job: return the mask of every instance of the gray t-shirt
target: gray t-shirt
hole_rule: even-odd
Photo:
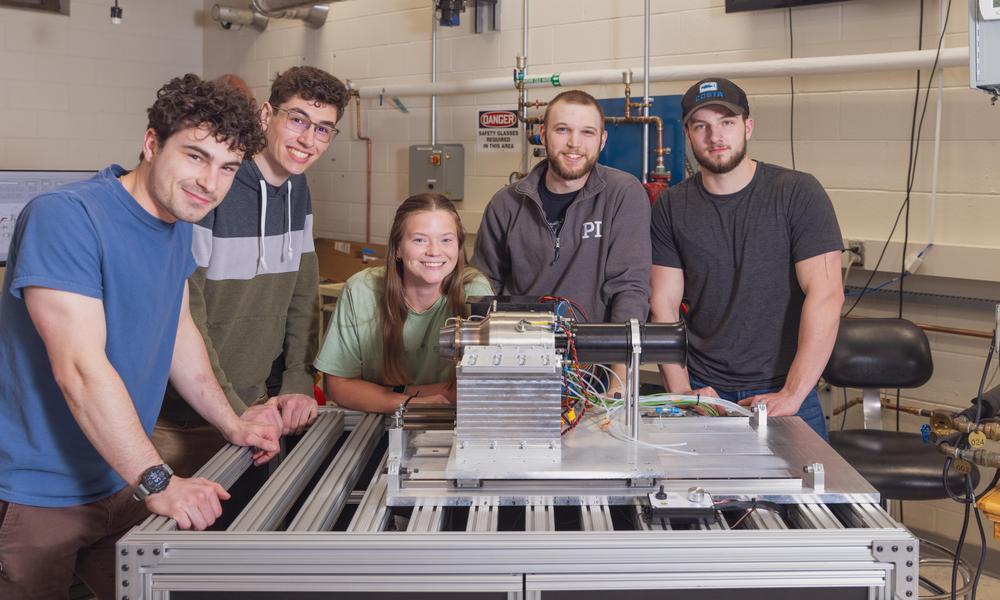
[[[745,188],[731,195],[713,195],[705,190],[699,174],[664,192],[652,209],[651,229],[653,265],[684,269],[684,291],[690,310],[686,318],[689,335],[688,367],[693,375],[716,388],[733,392],[782,386],[795,354],[804,295],[796,278],[794,263],[831,251],[842,250],[842,237],[831,201],[814,176],[759,162],[753,178]]]

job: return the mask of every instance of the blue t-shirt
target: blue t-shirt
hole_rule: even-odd
[[[65,291],[102,300],[106,322],[105,353],[124,383],[147,434],[151,432],[162,402],[172,357],[185,280],[196,268],[191,253],[191,225],[184,222],[166,223],[146,212],[118,181],[125,170],[114,164],[89,180],[71,184],[33,199],[19,216],[12,240],[0,300],[0,499],[33,506],[58,507],[88,503],[113,494],[126,485],[84,436],[56,383],[42,339],[31,321],[21,294],[25,288],[35,286]]]

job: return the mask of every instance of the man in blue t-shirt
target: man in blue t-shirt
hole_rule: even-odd
[[[688,299],[688,366],[660,365],[665,385],[675,393],[694,389],[746,405],[765,404],[771,416],[798,415],[821,436],[826,437],[826,424],[814,386],[830,356],[838,328],[844,293],[840,277],[841,234],[830,199],[814,176],[749,159],[746,147],[755,127],[745,92],[728,79],[710,77],[689,88],[682,101],[684,127],[691,149],[701,167],[700,172],[662,194],[651,211],[652,283],[651,313],[654,321],[677,321],[682,296]]]
[[[181,528],[206,529],[221,513],[220,501],[229,497],[224,488],[207,479],[173,477],[149,440],[168,378],[184,397],[233,444],[257,447],[255,461],[262,464],[276,453],[279,433],[273,425],[237,418],[215,379],[200,334],[189,313],[186,280],[195,267],[191,252],[191,223],[200,220],[223,199],[243,158],[260,151],[264,138],[252,103],[238,92],[186,75],[164,84],[150,110],[138,167],[129,173],[115,164],[88,181],[72,184],[33,199],[19,217],[11,243],[0,301],[0,506],[0,598],[64,598],[75,571],[102,599],[114,597],[114,549],[117,538],[150,512],[175,519]]]

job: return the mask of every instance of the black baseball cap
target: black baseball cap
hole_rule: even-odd
[[[723,106],[734,113],[749,116],[750,112],[747,97],[744,91],[730,80],[723,78],[708,78],[700,81],[689,88],[683,97],[681,105],[683,114],[683,122],[685,126],[693,113],[704,106],[715,105]]]

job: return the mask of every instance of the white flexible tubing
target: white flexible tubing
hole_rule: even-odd
[[[673,400],[690,401],[698,402],[723,408],[736,413],[742,416],[752,416],[753,412],[738,404],[719,398],[695,395],[673,394],[665,394],[653,396],[644,396],[640,397],[640,404],[645,400],[657,399],[661,399],[669,401]]]
[[[625,385],[620,376],[611,369],[603,364],[595,363],[594,366],[599,367],[610,375],[610,376],[615,378],[622,388],[624,390],[626,386]]]
[[[616,439],[630,442],[641,446],[648,447],[661,451],[674,453],[684,455],[694,456],[698,454],[697,452],[679,449],[676,447],[687,445],[685,442],[675,444],[663,445],[654,444],[630,437],[624,430],[624,424],[620,419],[616,419],[609,417],[610,423],[607,429],[607,433]],[[617,436],[613,429],[618,426],[621,430]]]

